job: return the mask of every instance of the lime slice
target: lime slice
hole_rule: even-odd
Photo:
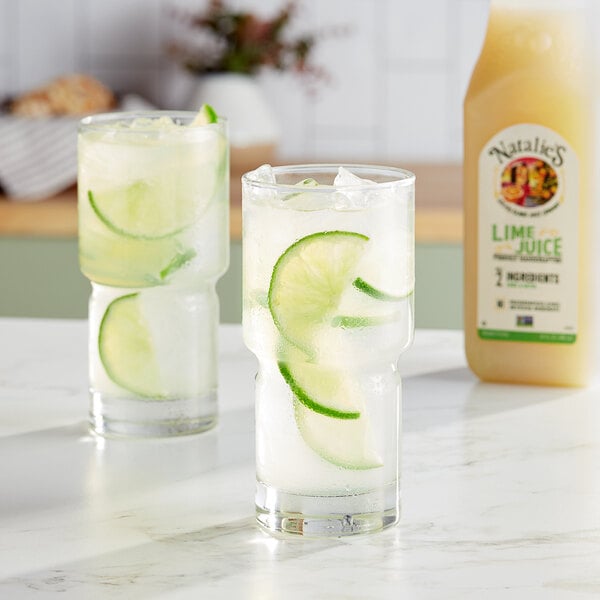
[[[293,185],[295,187],[300,188],[304,191],[293,192],[284,196],[283,200],[288,207],[304,211],[317,210],[325,208],[329,206],[329,200],[327,195],[320,194],[304,190],[313,188],[320,187],[318,182],[313,178],[307,178]]]
[[[140,396],[159,399],[163,394],[152,339],[147,324],[140,308],[139,292],[118,297],[109,304],[102,318],[99,331],[98,344],[100,359],[110,379],[122,387]]]
[[[412,291],[404,295],[396,295],[385,292],[371,285],[362,278],[359,277],[354,280],[352,284],[355,288],[373,298],[379,300],[393,302],[401,301],[412,293]]]
[[[293,363],[279,362],[278,367],[284,379],[298,400],[305,406],[315,412],[337,419],[357,419],[361,416],[357,408],[357,403],[353,401],[351,391],[344,380],[344,375],[332,369],[325,368],[321,366],[308,363]]]
[[[351,285],[356,265],[369,239],[363,234],[346,231],[326,231],[309,235],[292,244],[278,259],[273,269],[268,296],[269,308],[275,324],[283,337],[300,348],[311,349],[314,333],[320,325],[329,324],[345,288]]]
[[[356,419],[345,419],[333,418],[319,413],[307,407],[299,400],[295,400],[294,404],[295,418],[300,432],[306,444],[325,460],[345,469],[363,470],[377,468],[383,466],[383,461],[373,447],[373,438],[367,418],[363,415]]]
[[[333,318],[331,323],[333,327],[339,327],[345,329],[349,329],[371,327],[392,323],[400,317],[400,312],[393,312],[385,315],[364,316],[348,315],[338,315]]]
[[[131,168],[114,181],[123,181],[122,185],[115,187],[111,179],[96,174],[89,180],[97,182],[84,189],[89,205],[99,220],[109,229],[120,236],[150,240],[162,239],[176,234],[188,228],[200,218],[213,198],[225,201],[228,177],[228,147],[225,135],[213,126],[203,131],[181,128],[187,134],[171,138],[168,129],[163,143],[157,144],[156,140],[150,139],[140,143],[137,156],[134,152],[123,156],[119,167],[123,168],[122,163],[131,164]],[[213,109],[205,105],[196,119],[201,117],[210,125],[215,117]],[[97,170],[99,164],[106,169],[106,164],[97,157],[91,162]]]
[[[178,252],[166,266],[159,273],[161,281],[164,281],[170,277],[174,273],[191,261],[196,255],[196,251],[193,249],[188,249],[182,252]]]
[[[168,237],[190,226],[196,219],[197,214],[196,197],[192,194],[179,194],[180,184],[176,179],[173,172],[173,177],[162,176],[151,183],[143,180],[139,180],[125,187],[97,194],[90,190],[87,192],[89,203],[97,217],[113,232],[123,236],[139,239],[159,239]]]
[[[162,285],[171,280],[175,274],[191,263],[196,255],[196,250],[180,243],[176,236],[159,240],[138,240],[126,237],[110,235],[100,235],[91,230],[80,227],[79,260],[82,271],[92,281],[110,286],[134,288]]]
[[[218,116],[216,112],[213,107],[207,104],[203,104],[198,112],[198,113],[190,125],[193,126],[203,126],[209,124],[216,123],[218,120]]]
[[[303,180],[296,184],[297,186],[308,187],[316,187],[320,184],[313,178],[307,178]]]

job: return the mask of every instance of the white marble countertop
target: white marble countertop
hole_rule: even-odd
[[[418,331],[413,348],[404,356],[403,518],[399,526],[377,534],[337,540],[273,539],[254,526],[253,403],[254,359],[243,346],[240,326],[221,326],[220,423],[217,429],[200,436],[170,440],[129,441],[93,439],[87,432],[86,322],[82,321],[0,319],[0,598],[153,599],[408,599],[588,599],[600,597],[600,389],[572,390],[479,384],[465,366],[460,332]]]

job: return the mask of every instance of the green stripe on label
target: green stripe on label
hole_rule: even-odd
[[[478,334],[481,339],[507,341],[530,342],[546,343],[569,344],[575,343],[577,335],[575,334],[546,333],[528,332],[521,332],[501,330],[485,329],[478,329]]]

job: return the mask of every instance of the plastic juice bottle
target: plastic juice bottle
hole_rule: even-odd
[[[550,385],[585,386],[597,365],[594,290],[598,276],[592,245],[593,224],[597,217],[592,203],[594,114],[592,108],[593,90],[592,61],[587,43],[585,4],[576,0],[493,0],[484,45],[471,79],[464,105],[465,321],[466,354],[470,367],[482,380]]]

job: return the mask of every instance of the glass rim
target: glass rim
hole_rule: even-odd
[[[198,111],[176,110],[143,110],[121,111],[97,113],[85,116],[78,121],[78,131],[87,131],[91,130],[106,131],[106,125],[115,124],[124,121],[129,121],[139,118],[152,118],[156,119],[165,116],[175,118],[193,120],[197,115]],[[120,129],[119,132],[125,134],[129,133],[162,132],[159,129],[142,127],[134,129]],[[210,125],[223,125],[227,124],[227,119],[219,115],[217,122]],[[173,133],[178,130],[168,130],[168,133]]]
[[[330,193],[334,191],[365,191],[390,187],[409,187],[415,183],[416,177],[414,173],[405,169],[398,167],[374,164],[352,163],[305,163],[296,165],[292,164],[286,165],[280,165],[272,167],[275,174],[297,172],[301,176],[302,172],[313,173],[320,171],[335,174],[340,167],[347,169],[355,174],[354,170],[362,171],[359,176],[368,177],[368,174],[387,174],[395,178],[388,181],[343,186],[313,187],[309,188],[311,193]],[[270,183],[251,178],[257,169],[243,173],[241,180],[245,184],[262,189],[290,191],[298,192],[298,184]]]

